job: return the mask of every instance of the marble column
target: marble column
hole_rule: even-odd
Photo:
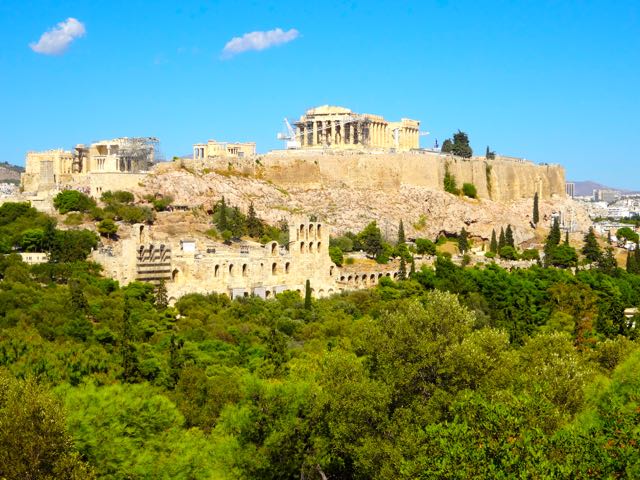
[[[298,140],[301,147],[304,146],[305,138],[305,134],[304,127],[300,125],[298,126],[297,127],[297,132],[298,132],[297,136],[297,140]]]
[[[318,123],[320,122],[314,121],[313,124],[313,133],[312,142],[311,146],[316,146],[318,143]]]

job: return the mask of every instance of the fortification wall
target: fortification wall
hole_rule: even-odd
[[[262,171],[265,178],[283,186],[306,184],[310,187],[326,186],[338,183],[348,187],[381,189],[387,191],[398,191],[402,185],[422,186],[435,190],[442,190],[446,168],[455,176],[458,187],[467,182],[475,185],[480,198],[487,198],[502,202],[533,197],[536,191],[543,200],[555,197],[565,198],[565,171],[560,165],[537,165],[531,162],[499,157],[488,161],[484,158],[464,159],[432,153],[398,153],[400,154],[338,155],[327,154],[312,156],[305,156],[269,154],[264,158]]]

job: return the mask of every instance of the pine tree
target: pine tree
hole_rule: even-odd
[[[246,223],[248,235],[253,238],[260,238],[263,233],[263,225],[261,220],[257,216],[252,202],[251,201],[248,211]]]
[[[71,297],[71,303],[72,307],[76,312],[84,314],[88,311],[88,303],[84,295],[83,291],[82,286],[78,280],[72,280],[69,282],[69,286]]]
[[[465,227],[463,227],[458,237],[458,248],[460,252],[464,254],[469,249],[468,234],[464,228]]]
[[[307,279],[305,285],[305,290],[304,307],[307,311],[311,309],[312,301],[312,293],[311,288],[310,281],[311,280]]]
[[[405,233],[404,230],[402,218],[399,223],[398,232],[398,237],[397,246],[402,245],[406,243]]]
[[[131,311],[128,297],[125,296],[124,304],[123,325],[120,348],[122,357],[122,375],[124,382],[132,381],[138,372],[136,350],[133,340],[133,334],[131,320]]]
[[[506,246],[506,242],[505,233],[503,227],[501,227],[498,244],[498,250],[499,252],[502,248],[502,247]]]
[[[406,271],[406,263],[403,255],[400,258],[400,264],[398,274],[398,279],[401,280],[405,280],[407,272]]]
[[[168,297],[166,285],[164,280],[161,280],[159,284],[156,289],[155,304],[157,308],[163,310],[167,308],[168,304]]]
[[[515,248],[514,240],[513,236],[513,232],[510,224],[509,223],[505,232],[505,244],[514,248]]]
[[[590,227],[587,233],[584,238],[584,244],[582,249],[582,253],[585,257],[585,258],[591,262],[597,262],[600,258],[602,254],[601,250],[598,243],[593,227]]]
[[[533,204],[533,214],[532,218],[534,225],[538,226],[537,225],[539,221],[539,198],[538,193],[537,191],[534,195]]]
[[[492,235],[490,245],[490,252],[495,253],[499,252],[498,251],[498,242],[497,242],[495,229],[492,230]]]

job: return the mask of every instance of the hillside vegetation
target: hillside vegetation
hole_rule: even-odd
[[[352,292],[316,301],[288,291],[267,302],[255,297],[232,301],[225,295],[187,295],[169,308],[164,287],[133,282],[125,287],[99,274],[99,266],[83,261],[81,256],[58,256],[55,262],[29,267],[14,253],[0,256],[0,445],[0,478],[185,478],[273,479],[398,478],[637,478],[640,474],[639,432],[640,356],[635,319],[624,318],[624,307],[640,305],[640,276],[603,263],[573,275],[564,269],[536,267],[509,272],[493,265],[483,269],[458,267],[444,257],[397,283],[384,277],[375,289]],[[2,235],[14,235],[30,222],[41,222],[54,240],[59,234],[46,216],[20,205],[0,207]]]

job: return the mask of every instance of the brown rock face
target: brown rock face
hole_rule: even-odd
[[[321,221],[333,225],[335,232],[358,231],[374,219],[390,239],[395,238],[398,222],[402,219],[408,236],[434,238],[441,233],[457,233],[463,226],[474,236],[489,239],[492,229],[512,224],[516,241],[521,242],[535,238],[535,231],[530,224],[534,192],[540,192],[540,224],[546,226],[553,211],[570,212],[578,229],[585,229],[589,220],[579,206],[564,195],[564,170],[558,166],[543,166],[499,158],[488,162],[483,159],[464,160],[432,154],[360,155],[330,155],[271,154],[257,159],[242,159],[233,164],[211,161],[207,164],[190,162],[159,166],[137,191],[139,195],[160,192],[172,193],[176,204],[209,208],[224,195],[228,204],[240,206],[245,212],[252,201],[259,216],[272,223],[295,214],[317,215]],[[475,183],[480,199],[474,200],[455,196],[442,191],[445,167],[455,176],[459,187],[465,182]]]

